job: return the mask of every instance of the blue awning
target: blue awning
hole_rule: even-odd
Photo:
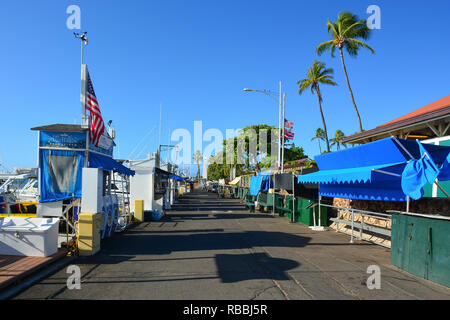
[[[315,157],[320,171],[311,174],[299,176],[298,183],[319,183],[319,194],[323,196],[353,199],[373,200],[406,201],[408,192],[402,179],[402,175],[408,162],[415,161],[420,158],[425,151],[431,155],[435,162],[440,165],[444,163],[450,151],[450,147],[439,146],[395,138],[391,137],[356,147]],[[444,164],[441,171],[444,171]]]
[[[407,195],[403,192],[401,184],[401,175],[405,167],[405,163],[376,169],[384,172],[371,170],[371,176],[370,181],[362,182],[324,183],[319,184],[319,195],[330,197],[335,197],[347,199],[369,200],[384,201],[407,201]]]
[[[393,163],[389,164],[375,165],[364,167],[348,168],[344,169],[326,170],[322,170],[314,173],[298,176],[298,183],[319,183],[323,184],[340,183],[363,183],[372,181],[372,177],[376,171],[373,170],[380,170],[385,169],[389,167],[394,166],[401,164],[402,163]]]
[[[136,172],[124,166],[113,159],[96,153],[91,152],[90,154],[89,152],[89,167],[92,168],[97,168],[102,169],[108,171],[114,171],[127,175],[133,175],[133,177],[135,173]]]
[[[169,178],[176,181],[185,181],[187,178],[176,175],[175,176],[174,174],[169,177]]]

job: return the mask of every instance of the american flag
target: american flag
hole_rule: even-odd
[[[91,124],[90,127],[90,139],[92,143],[96,146],[98,146],[99,140],[105,128],[101,113],[91,80],[90,76],[87,70],[87,84],[86,97],[85,108],[90,111]]]
[[[286,130],[284,132],[284,136],[286,140],[293,140],[294,136],[294,133],[292,131]]]
[[[286,119],[285,120],[285,127],[291,129],[292,129],[294,124],[292,124],[294,123]]]

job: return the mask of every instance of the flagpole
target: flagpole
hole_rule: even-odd
[[[88,124],[85,105],[86,89],[86,80],[87,68],[84,64],[84,45],[87,45],[88,41],[87,37],[86,36],[87,32],[83,32],[82,34],[74,33],[75,38],[77,38],[81,40],[81,99],[80,97],[82,108],[82,117],[81,126],[87,129],[88,125]]]
[[[83,47],[84,49],[83,42],[85,41],[81,41],[81,65],[83,65]]]
[[[282,149],[281,166],[281,172],[284,173],[284,151],[285,133],[285,103],[286,93],[284,93],[283,96],[283,113],[282,130],[283,133],[282,138]]]
[[[277,157],[278,165],[277,171],[280,170],[281,166],[281,114],[282,96],[282,83],[280,80],[279,104],[279,125],[278,136],[279,134],[278,141],[278,153]]]

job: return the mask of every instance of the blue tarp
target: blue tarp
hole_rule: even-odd
[[[260,190],[262,192],[268,192],[269,189],[273,188],[273,179],[272,175],[262,175],[263,178],[262,179]]]
[[[82,169],[84,165],[84,152],[78,151],[52,150],[42,149],[40,151],[40,166],[41,170],[40,175],[40,202],[52,202],[75,198],[81,198],[82,194]]]
[[[450,153],[449,153],[442,166],[440,170],[440,173],[438,177],[439,180],[446,181],[450,180]]]
[[[338,197],[352,199],[406,201],[408,185],[412,185],[408,182],[404,182],[403,188],[401,177],[407,165],[412,166],[411,162],[418,160],[425,150],[434,159],[437,164],[442,164],[449,155],[450,147],[432,145],[428,144],[422,145],[415,141],[409,141],[401,139],[388,138],[356,147],[315,157],[320,171],[315,173],[299,176],[298,183],[320,183],[319,190],[320,195],[331,197]],[[395,175],[389,175],[374,171],[374,169],[388,172]]]
[[[258,175],[254,177],[250,177],[250,195],[253,196],[257,196],[259,192],[268,192],[269,188],[273,188],[273,180],[272,175],[269,170],[264,172],[262,172],[258,173]]]
[[[134,175],[135,171],[131,170],[128,168],[119,163],[113,159],[96,153],[89,153],[89,167],[92,168],[99,168],[108,171],[114,171],[127,175]]]
[[[258,176],[254,176],[250,177],[250,187],[249,194],[252,196],[257,196],[261,187],[263,176],[259,175]]]
[[[433,184],[439,175],[440,171],[433,159],[424,148],[424,146],[417,140],[421,153],[421,158],[409,161],[404,170],[402,174],[401,182],[402,188],[405,194],[409,195],[412,199],[417,200],[421,198],[424,194],[423,187],[428,184]]]

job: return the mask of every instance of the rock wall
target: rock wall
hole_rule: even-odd
[[[406,211],[406,202],[378,201],[354,200],[334,198],[333,205],[342,207],[358,209],[368,211],[386,213],[387,210]],[[422,199],[410,202],[410,207],[409,212],[425,214],[435,214],[447,216],[450,216],[450,200],[443,198],[422,198]]]

